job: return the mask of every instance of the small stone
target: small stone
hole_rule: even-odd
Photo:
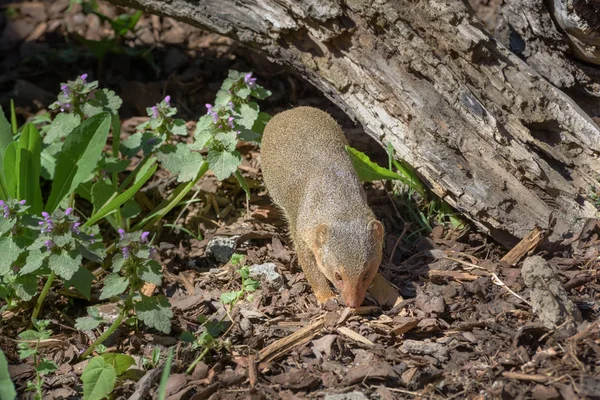
[[[536,385],[532,391],[532,395],[533,399],[538,400],[557,400],[561,399],[561,397],[557,390],[553,386]]]
[[[325,395],[324,400],[368,400],[368,398],[364,393],[357,391],[352,392],[337,394],[331,394]]]
[[[206,255],[213,257],[218,263],[224,264],[228,262],[231,258],[234,253],[236,247],[237,241],[238,236],[224,237],[226,236],[214,236],[208,243],[206,249]]]
[[[250,277],[258,280],[265,281],[273,287],[278,290],[282,290],[284,287],[284,280],[282,276],[277,271],[277,266],[273,263],[266,263],[253,265],[249,268],[250,273]]]

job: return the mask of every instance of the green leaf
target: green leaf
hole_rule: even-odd
[[[99,210],[115,193],[113,186],[109,181],[105,179],[106,180],[100,180],[93,184],[91,188],[91,192],[92,204],[94,206],[94,210]]]
[[[84,316],[86,317],[81,317],[76,319],[75,327],[77,330],[84,331],[90,331],[96,328],[103,322],[102,319],[99,319],[94,317],[88,316]]]
[[[9,196],[4,175],[4,164],[3,162],[6,149],[13,140],[13,136],[11,131],[11,127],[5,116],[1,106],[0,107],[0,171],[0,192],[0,199],[7,200]]]
[[[195,178],[204,163],[202,155],[196,152],[192,152],[186,144],[182,143],[178,143],[177,146],[168,145],[162,147],[157,155],[158,159],[165,168],[175,175],[177,175],[177,182],[187,182]]]
[[[125,372],[130,366],[135,365],[135,359],[128,355],[116,353],[106,353],[101,355],[105,362],[105,363],[109,364],[113,366],[116,372],[117,376],[119,376]]]
[[[12,400],[16,399],[16,392],[15,387],[10,377],[8,367],[8,363],[4,354],[0,349],[0,400]],[[0,111],[1,114],[1,108]]]
[[[121,212],[121,216],[126,219],[134,218],[135,217],[139,215],[142,211],[142,209],[138,203],[133,199],[128,199],[130,200],[126,201],[122,207]]]
[[[240,105],[239,111],[236,115],[235,121],[237,125],[245,128],[252,131],[253,126],[259,115],[259,108],[257,103],[251,102],[252,103],[244,104]]]
[[[65,287],[70,287],[72,286],[89,300],[90,300],[91,296],[91,290],[93,282],[95,275],[86,268],[81,265],[73,275],[71,279],[65,281]]]
[[[62,143],[58,142],[45,146],[42,150],[41,155],[41,175],[44,179],[53,181],[56,167],[56,157],[55,155],[59,153],[62,147]]]
[[[188,132],[187,131],[187,127],[184,120],[180,119],[175,119],[171,127],[171,132],[176,135],[181,136],[187,136]]]
[[[70,280],[80,267],[82,260],[82,256],[73,251],[68,251],[64,250],[57,254],[51,254],[48,258],[48,267],[53,271],[59,276],[67,280]]]
[[[367,155],[349,146],[345,146],[347,152],[361,181],[390,180],[404,180],[401,176],[394,172],[382,167],[371,161]]]
[[[243,292],[239,291],[235,291],[231,292],[221,293],[220,299],[223,304],[229,304],[235,301]]]
[[[14,287],[15,293],[19,298],[25,301],[30,301],[37,292],[37,277],[34,275],[18,276],[14,283]]]
[[[11,237],[0,237],[0,276],[4,275],[11,269],[12,265],[18,258],[21,252],[21,250],[14,242]]]
[[[238,170],[235,171],[234,175],[238,181],[238,182],[246,194],[247,199],[251,198],[250,197],[250,189],[248,184],[246,180],[238,169]]]
[[[252,88],[251,92],[251,96],[257,99],[262,100],[263,100],[268,97],[273,93],[261,86],[256,85],[256,86]]]
[[[239,152],[235,151],[230,153],[230,152],[214,150],[210,150],[207,156],[207,160],[210,168],[214,173],[218,180],[225,180],[235,172],[241,163],[241,156]]]
[[[11,99],[10,102],[11,125],[13,135],[16,135],[18,131],[17,120],[15,106],[13,99]]]
[[[86,180],[94,169],[99,158],[106,143],[111,121],[110,114],[106,113],[102,113],[88,119],[76,128],[73,131],[66,139],[61,152],[58,157],[56,168],[55,177],[50,195],[46,207],[46,212],[52,212],[56,209],[63,199],[70,195],[80,183]]]
[[[42,141],[46,144],[50,144],[67,136],[81,123],[81,119],[79,115],[74,113],[59,113],[54,119]]]
[[[154,164],[147,172],[128,189],[105,204],[95,213],[91,217],[83,226],[87,227],[91,226],[95,223],[116,210],[124,203],[135,195],[146,182],[154,173],[159,165]]]
[[[115,273],[112,273],[105,277],[104,281],[104,285],[100,296],[100,300],[107,299],[122,294],[126,290],[129,285],[129,280]]]
[[[90,360],[81,377],[83,384],[84,396],[84,400],[101,400],[106,398],[113,391],[116,382],[117,374],[115,368],[104,360],[101,356],[96,356]]]
[[[271,118],[270,114],[264,112],[260,112],[258,117],[255,122],[252,128],[252,131],[256,132],[257,134],[262,135],[264,131],[264,128]]]
[[[47,359],[43,359],[36,368],[36,370],[40,375],[44,375],[54,371],[58,368],[57,364],[52,361]]]
[[[42,251],[39,249],[30,250],[27,256],[25,264],[18,273],[21,275],[26,275],[36,271],[41,268],[45,259],[49,257],[50,253],[46,251]]]
[[[157,261],[153,260],[148,260],[138,267],[138,273],[140,278],[146,282],[154,284],[160,286],[162,282],[162,277],[161,266]]]
[[[16,198],[17,196],[18,175],[17,174],[18,170],[17,163],[17,156],[18,142],[14,141],[9,144],[5,149],[3,163],[4,183],[6,187],[3,189],[6,191],[7,197]]]
[[[230,152],[235,151],[236,147],[238,141],[237,136],[235,131],[227,131],[225,132],[218,132],[214,137],[215,141],[219,142],[223,147],[225,151]]]
[[[168,381],[171,369],[171,365],[173,357],[174,348],[171,347],[168,354],[163,371],[162,370],[160,382],[158,390],[158,400],[165,400]]]
[[[39,214],[42,210],[42,200],[41,187],[39,182],[41,169],[40,159],[41,149],[41,138],[38,131],[33,124],[28,123],[24,128],[21,134],[17,151],[16,165],[17,167],[17,199],[26,199],[31,208],[27,212],[34,214]]]
[[[169,334],[171,329],[171,319],[173,315],[169,301],[165,296],[161,295],[153,297],[148,297],[141,294],[141,300],[135,303],[135,308],[138,318],[142,321],[149,327],[154,328],[166,334]]]
[[[93,98],[82,105],[82,110],[89,118],[104,112],[109,112],[112,114],[117,114],[118,109],[122,106],[122,101],[120,97],[116,95],[114,91],[107,89],[103,89],[95,92]]]

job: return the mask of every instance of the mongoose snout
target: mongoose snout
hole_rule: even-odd
[[[351,161],[345,150],[346,140],[340,127],[330,115],[318,109],[307,107],[299,107],[278,114],[269,121],[264,132],[261,151],[261,162],[265,184],[274,202],[283,210],[298,257],[299,263],[316,295],[317,300],[321,303],[334,296],[329,283],[333,283],[340,292],[344,303],[351,308],[360,306],[381,262],[384,229],[367,204],[365,194]]]

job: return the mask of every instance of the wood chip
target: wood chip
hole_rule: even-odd
[[[360,334],[346,327],[340,327],[336,329],[339,333],[350,338],[351,339],[360,343],[362,343],[369,346],[373,346],[375,344],[374,343]]]
[[[544,239],[545,235],[545,231],[541,228],[536,226],[530,233],[526,236],[514,247],[504,256],[501,260],[512,266],[516,265],[522,257],[537,247],[540,242]]]
[[[376,300],[379,305],[393,307],[403,301],[403,299],[398,292],[395,287],[384,278],[381,274],[377,273],[371,285],[368,290],[368,293]]]
[[[502,376],[503,376],[510,379],[514,379],[526,381],[531,381],[535,382],[544,383],[548,382],[549,378],[547,376],[541,375],[535,375],[537,374],[532,375],[523,373],[515,372],[502,372]]]
[[[248,357],[248,374],[250,387],[253,388],[255,387],[257,380],[257,375],[256,356],[253,354],[249,354]]]
[[[395,336],[399,336],[413,329],[418,325],[419,321],[418,319],[414,318],[406,317],[404,321],[400,324],[394,327],[390,332],[390,334]]]
[[[302,328],[288,336],[276,341],[259,351],[258,361],[271,361],[283,355],[293,348],[309,341],[319,333],[325,322],[325,321],[322,317],[318,320],[313,322],[305,327]]]
[[[458,281],[465,281],[469,282],[477,280],[480,276],[458,271],[429,270],[427,273],[428,278],[435,282],[451,280],[452,279]]]

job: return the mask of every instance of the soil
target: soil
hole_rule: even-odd
[[[242,145],[244,160],[241,168],[252,189],[248,213],[244,195],[234,179],[220,182],[209,172],[194,192],[199,201],[169,213],[164,222],[202,233],[202,241],[176,228],[162,226],[158,232],[158,253],[164,274],[163,285],[154,291],[168,296],[175,314],[171,335],[125,324],[104,343],[108,351],[130,354],[138,361],[118,383],[113,399],[155,399],[161,368],[141,361],[152,357],[152,349],[176,348],[167,390],[167,399],[281,398],[374,399],[426,398],[431,399],[587,399],[600,398],[600,283],[598,271],[600,224],[590,220],[584,229],[562,243],[543,242],[544,233],[532,232],[533,244],[505,250],[471,227],[456,230],[445,220],[437,222],[430,218],[430,229],[415,224],[416,203],[390,182],[365,184],[370,204],[386,229],[381,277],[362,307],[353,311],[334,301],[319,307],[298,265],[283,220],[268,198],[261,178],[259,148]],[[311,105],[328,111],[342,124],[351,144],[382,165],[387,165],[386,152],[319,92],[297,76],[230,40],[165,17],[142,15],[135,34],[129,34],[124,44],[99,60],[84,41],[104,38],[112,31],[94,15],[84,15],[80,5],[69,6],[69,0],[3,3],[0,18],[0,103],[6,111],[13,98],[20,123],[48,109],[62,83],[84,72],[124,98],[120,114],[125,135],[146,117],[146,109],[168,95],[190,127],[206,111],[228,70],[251,71],[274,95],[261,103],[261,110],[272,114],[298,105]],[[42,348],[45,355],[59,364],[59,371],[46,377],[44,399],[73,399],[81,397],[81,372],[87,361],[78,361],[78,356],[95,338],[74,329],[74,320],[84,314],[89,302],[71,297],[57,286],[51,291],[41,317],[50,320],[54,340]],[[237,304],[228,314],[219,300],[220,294],[241,288],[236,266],[218,261],[208,245],[215,236],[231,238],[235,252],[244,255],[248,266],[273,263],[279,278],[263,279],[258,290]],[[20,361],[14,338],[27,327],[31,304],[23,304],[20,309],[4,312],[0,332],[0,346],[9,361],[9,371],[22,399],[27,381],[34,376],[31,360]],[[200,316],[212,321],[224,319],[227,331],[222,337],[224,346],[211,350],[189,375],[184,372],[201,352],[178,340],[182,332],[201,330]],[[158,204],[176,188],[173,177],[163,170],[140,194],[145,211]],[[100,1],[100,11],[112,18],[126,11]],[[109,316],[115,305],[105,304],[102,310]],[[490,5],[495,11],[499,2],[471,2]],[[97,287],[92,297],[99,304]]]

